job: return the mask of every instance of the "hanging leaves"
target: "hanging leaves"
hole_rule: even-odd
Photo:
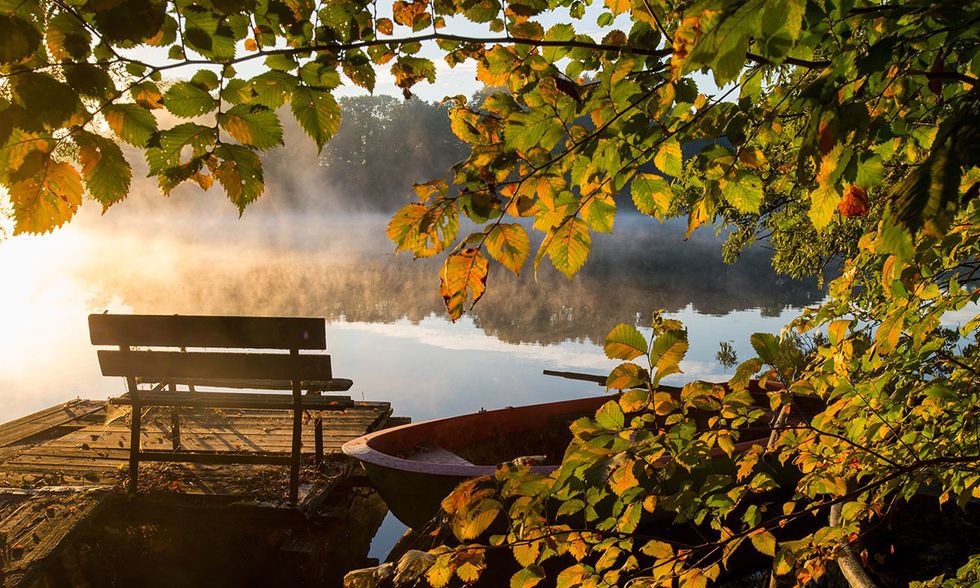
[[[454,321],[460,317],[465,309],[466,302],[470,300],[470,307],[478,301],[485,293],[488,268],[488,263],[485,257],[476,248],[468,248],[452,254],[447,258],[440,271],[440,294],[443,298],[450,318]]]
[[[40,45],[41,37],[37,29],[25,20],[14,15],[0,14],[0,36],[4,41],[0,46],[0,64],[11,64],[20,62],[33,55]]]
[[[132,171],[119,146],[116,142],[104,137],[90,133],[79,133],[74,137],[79,149],[79,161],[82,167],[82,172],[88,192],[97,201],[102,204],[104,211],[113,204],[122,200],[128,195],[132,175]]]
[[[262,106],[252,106],[243,104],[232,107],[218,117],[218,122],[230,135],[243,144],[260,149],[268,149],[282,144],[283,136],[282,128],[277,115],[272,111]]]
[[[261,163],[256,153],[248,148],[237,145],[221,144],[213,152],[220,162],[212,173],[225,190],[229,199],[242,213],[247,206],[261,195],[264,189],[264,179]]]
[[[536,269],[543,255],[547,254],[555,267],[570,279],[584,264],[588,256],[591,246],[591,235],[585,222],[578,218],[573,217],[550,231],[543,242],[535,259]]]
[[[10,186],[10,198],[13,206],[16,225],[14,234],[31,233],[46,233],[60,226],[72,218],[81,202],[83,191],[82,181],[78,171],[66,163],[52,160],[49,155],[38,151],[29,154],[20,170],[15,174],[15,178],[21,178]]]
[[[218,104],[214,97],[207,91],[190,82],[176,82],[165,92],[163,99],[163,103],[170,112],[179,117],[188,118],[199,116],[210,112],[217,108]]]
[[[518,275],[530,252],[530,240],[525,229],[519,224],[498,224],[493,227],[487,235],[486,240],[487,250],[492,258]]]
[[[291,109],[296,120],[308,135],[314,140],[319,150],[322,150],[323,145],[338,131],[340,123],[340,112],[338,104],[330,93],[305,86],[299,86],[292,92],[291,101]],[[278,90],[272,90],[273,95]],[[275,88],[281,87],[276,83]],[[267,87],[266,92],[270,91]]]
[[[153,114],[135,104],[123,104],[110,105],[103,109],[103,113],[109,126],[118,137],[123,141],[138,147],[145,147],[150,136],[157,131],[157,123]]]

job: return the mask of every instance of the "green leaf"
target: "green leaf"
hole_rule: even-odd
[[[806,0],[767,0],[764,6],[760,9],[761,19],[757,37],[757,47],[762,56],[776,64],[780,64],[787,57],[801,33],[803,19],[806,9]]]
[[[601,406],[596,415],[596,420],[599,425],[608,430],[621,430],[625,424],[625,416],[617,401],[610,401]]]
[[[103,40],[112,43],[129,47],[155,36],[163,26],[165,20],[167,3],[160,0],[115,0],[111,2],[90,4],[95,23]]]
[[[605,339],[604,350],[607,357],[611,359],[631,360],[647,353],[648,346],[646,338],[637,328],[632,325],[623,323],[618,325],[611,330]]]
[[[669,330],[658,335],[654,341],[650,354],[650,362],[656,371],[655,386],[661,378],[671,374],[680,372],[679,364],[688,350],[687,332],[683,330]]]
[[[251,94],[250,103],[263,105],[271,109],[275,109],[289,101],[297,87],[299,80],[294,76],[280,71],[269,71],[252,78],[247,83],[247,90]]]
[[[636,364],[627,362],[619,365],[611,371],[606,380],[606,385],[607,389],[625,389],[637,387],[645,385],[649,378],[648,372],[643,368]]]
[[[118,137],[123,141],[138,147],[145,147],[150,136],[157,131],[156,119],[152,113],[132,103],[125,103],[121,104],[112,104],[105,107],[103,113],[109,126]]]
[[[31,113],[30,121],[32,129],[48,128],[57,130],[83,109],[75,90],[47,74],[31,72],[21,72],[7,78],[12,93],[18,103]]]
[[[165,106],[170,112],[179,117],[190,118],[205,114],[217,108],[218,102],[211,94],[194,84],[184,81],[174,83],[165,93],[163,100]]]
[[[673,196],[672,190],[666,180],[659,176],[652,174],[639,174],[631,183],[631,193],[632,199],[638,211],[661,220],[665,219],[669,211]]]
[[[518,275],[530,252],[530,240],[525,229],[520,224],[500,224],[494,226],[487,235],[486,239],[487,249],[491,257]]]
[[[677,177],[681,175],[682,171],[682,153],[680,143],[675,139],[669,139],[661,145],[654,158],[654,164],[660,172],[668,176]]]
[[[220,126],[241,143],[261,149],[267,149],[283,144],[283,131],[276,113],[264,107],[243,104],[231,108],[226,112],[221,114],[218,119]]]
[[[755,333],[750,338],[750,342],[753,348],[760,359],[767,364],[774,365],[777,363],[779,351],[779,340],[775,335],[768,333]]]
[[[752,545],[761,553],[773,557],[775,554],[776,541],[774,535],[768,531],[762,531],[762,532],[751,535],[750,538]]]
[[[740,211],[744,213],[755,214],[759,213],[761,202],[763,197],[762,180],[757,174],[745,171],[739,171],[735,179],[722,185],[722,193],[727,201]]]
[[[147,148],[145,154],[151,175],[158,175],[181,164],[181,156],[186,146],[190,146],[194,156],[200,156],[216,142],[215,128],[194,123],[183,123],[172,128],[159,132],[152,141],[156,146]]]
[[[41,35],[31,23],[15,15],[0,14],[0,39],[4,39],[0,45],[0,64],[6,65],[20,62],[34,54],[40,45]]]
[[[119,146],[115,141],[92,133],[80,132],[75,135],[75,141],[79,148],[79,161],[82,166],[82,172],[89,194],[102,205],[104,211],[113,204],[124,199],[128,194],[132,176],[132,171]]]
[[[576,217],[572,217],[568,221],[549,232],[542,244],[535,265],[539,263],[542,252],[546,252],[555,267],[570,279],[584,264],[589,254],[591,246],[591,236],[585,222]]]
[[[598,232],[609,233],[613,231],[616,214],[616,202],[611,196],[604,194],[594,194],[586,198],[581,207],[581,216],[586,223],[590,230]]]
[[[811,203],[809,214],[810,219],[814,226],[818,231],[822,230],[829,225],[836,211],[841,198],[840,192],[830,185],[823,185],[814,190],[810,195]]]
[[[79,19],[66,12],[59,12],[48,20],[45,35],[47,48],[53,59],[57,61],[78,60],[84,59],[90,54],[91,36]]]
[[[300,125],[315,142],[320,150],[327,141],[336,134],[340,124],[340,110],[333,96],[327,92],[303,86],[300,86],[292,93],[291,108],[295,118]]]
[[[238,207],[239,211],[244,211],[245,207],[259,197],[264,189],[264,180],[262,166],[258,156],[255,152],[245,147],[237,145],[222,144],[215,149],[214,154],[222,161],[213,172],[217,180],[224,188],[229,199]]]
[[[66,82],[82,96],[100,99],[110,98],[115,91],[115,86],[111,78],[105,69],[91,64],[85,63],[81,64],[66,64],[63,69]]]
[[[523,113],[517,113],[509,117],[505,130],[505,140],[515,148],[521,151],[526,151],[534,147],[539,146],[546,150],[551,150],[564,135],[564,129],[560,120],[545,108],[535,108]]]
[[[543,570],[540,566],[530,566],[520,570],[513,575],[510,580],[510,588],[533,588],[539,584],[545,577]]]
[[[14,234],[33,233],[45,233],[59,227],[72,218],[81,202],[83,191],[81,178],[77,170],[66,163],[51,160],[47,154],[36,151],[31,154],[25,164],[33,173],[10,186],[9,190],[15,221]]]

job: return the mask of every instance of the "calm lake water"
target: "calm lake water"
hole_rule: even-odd
[[[731,341],[740,358],[752,356],[748,338],[754,331],[776,331],[803,306],[816,303],[822,295],[813,281],[797,282],[773,275],[764,252],[751,252],[733,267],[722,264],[717,237],[703,230],[684,243],[682,228],[639,217],[618,218],[615,235],[597,235],[587,268],[572,281],[544,266],[535,280],[530,265],[520,279],[499,268],[491,273],[488,293],[471,314],[452,324],[443,317],[436,262],[392,254],[393,246],[384,237],[385,216],[315,212],[282,214],[258,206],[239,219],[231,206],[213,194],[202,204],[176,208],[161,198],[125,204],[102,216],[90,202],[69,226],[45,237],[14,237],[0,244],[0,419],[6,421],[75,397],[98,399],[124,392],[124,381],[102,377],[86,330],[88,313],[228,314],[326,317],[329,348],[336,376],[354,379],[353,397],[391,402],[396,414],[420,420],[512,405],[550,401],[600,393],[598,386],[542,376],[543,368],[601,373],[615,364],[602,356],[604,334],[619,322],[646,324],[653,309],[662,308],[689,326],[690,350],[674,383],[699,379],[723,380],[730,374],[714,360],[720,341]],[[404,529],[390,516],[372,546],[373,555],[382,557]]]

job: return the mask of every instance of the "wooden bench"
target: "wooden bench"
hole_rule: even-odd
[[[132,494],[137,490],[139,461],[154,461],[217,463],[272,464],[290,465],[289,500],[297,502],[301,459],[302,416],[305,410],[346,409],[354,404],[347,396],[323,396],[324,392],[348,391],[352,384],[350,380],[333,378],[329,355],[322,353],[300,353],[326,350],[325,323],[323,319],[299,318],[93,314],[88,317],[92,345],[119,347],[97,351],[103,376],[124,376],[129,394],[113,401],[132,406],[130,438],[129,489]],[[179,424],[179,407],[195,407],[292,410],[292,445],[290,454],[267,452],[181,451]],[[173,451],[142,450],[140,444],[142,408],[150,406],[173,406],[171,438]],[[315,451],[317,459],[322,459],[322,423],[318,417],[315,421]],[[258,390],[289,390],[291,394],[264,392]],[[198,387],[218,390],[199,391]]]

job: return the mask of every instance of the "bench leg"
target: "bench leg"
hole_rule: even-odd
[[[178,451],[181,449],[180,428],[180,407],[173,407],[171,417],[171,438],[173,451]]]
[[[180,431],[180,406],[173,406],[171,412],[171,439],[173,451],[179,451],[181,448]],[[176,385],[172,384],[169,384],[169,389],[171,393],[176,393]]]
[[[289,500],[291,504],[296,504],[298,500],[299,472],[301,461],[302,417],[302,410],[300,382],[293,382],[293,426],[290,477]]]
[[[315,429],[314,433],[315,437],[315,463],[319,466],[323,461],[323,425],[321,416],[317,416],[315,423]]]
[[[134,378],[129,378],[130,395],[132,403],[131,412],[130,452],[129,469],[129,494],[134,495],[138,492],[138,476],[139,460],[141,441],[141,416],[142,408],[139,402],[139,392]]]

